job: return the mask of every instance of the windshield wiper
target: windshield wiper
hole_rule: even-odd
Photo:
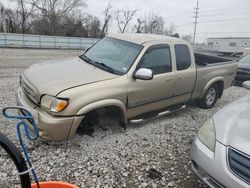
[[[98,67],[107,71],[114,74],[119,74],[120,76],[121,72],[119,72],[110,67],[103,63],[98,62],[91,59],[84,54],[78,57],[80,57],[80,58],[88,63]]]
[[[115,70],[112,68],[103,63],[98,62],[94,61],[95,64],[101,68],[101,67],[109,72],[116,74],[117,74]]]
[[[87,63],[91,63],[91,59],[89,58],[84,54],[80,56],[79,57],[79,58],[87,62]]]

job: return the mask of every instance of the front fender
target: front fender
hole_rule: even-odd
[[[127,123],[127,119],[126,108],[124,104],[124,103],[119,100],[115,99],[107,99],[99,101],[87,105],[81,108],[76,114],[76,116],[71,128],[69,135],[69,138],[72,138],[74,135],[78,127],[85,116],[85,114],[91,111],[99,108],[111,106],[115,106],[119,108],[121,112],[121,121],[124,121],[122,122]]]
[[[110,106],[114,106],[118,107],[121,111],[121,113],[122,121],[126,122],[127,120],[126,112],[126,108],[124,104],[124,103],[119,100],[115,99],[107,99],[99,101],[98,101],[87,105],[83,107],[78,111],[76,115],[80,115],[85,114],[93,110],[104,107]]]

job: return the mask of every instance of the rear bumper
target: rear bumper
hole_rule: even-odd
[[[216,147],[215,152],[213,152],[206,147],[198,138],[195,138],[194,143],[193,141],[191,152],[192,162],[192,166],[193,170],[209,187],[214,188],[228,187],[229,188],[239,188],[250,187],[250,185],[247,184],[238,178],[233,174],[231,172],[228,167],[227,162],[227,147],[218,142],[216,142]]]
[[[47,140],[57,141],[64,140],[71,138],[75,133],[78,126],[83,117],[84,116],[78,117],[56,117],[51,115],[44,111],[39,107],[32,103],[26,96],[23,92],[21,88],[18,88],[17,95],[17,105],[25,108],[31,112],[37,125],[39,129],[39,135],[46,139]],[[31,129],[31,124],[27,121],[28,124]]]

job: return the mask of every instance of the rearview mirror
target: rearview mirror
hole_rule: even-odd
[[[150,80],[153,79],[153,71],[150,69],[144,68],[140,68],[140,69],[136,71],[133,77],[136,79],[146,80]]]
[[[243,82],[242,86],[243,84],[243,88],[244,87],[250,90],[250,80],[248,81]]]

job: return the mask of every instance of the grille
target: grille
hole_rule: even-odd
[[[228,157],[229,167],[234,174],[244,181],[250,184],[250,156],[243,154],[233,149],[229,148],[228,151]]]
[[[22,76],[20,79],[20,85],[26,95],[30,100],[36,104],[38,104],[37,101],[37,94],[36,90],[32,85],[27,83],[28,82],[24,80]]]

